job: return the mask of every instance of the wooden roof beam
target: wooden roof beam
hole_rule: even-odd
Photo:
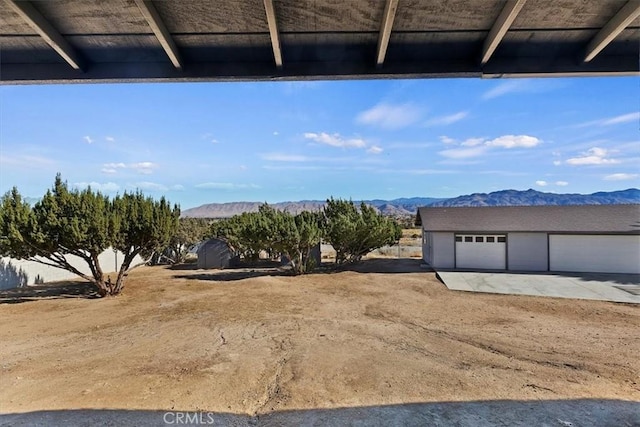
[[[481,64],[485,65],[489,60],[509,29],[513,22],[524,5],[527,0],[508,0],[500,14],[494,23],[484,43]]]
[[[171,35],[151,0],[135,0],[135,2],[144,17],[169,58],[176,69],[181,70],[183,69],[183,63],[179,53],[179,51]]]
[[[80,71],[84,71],[85,65],[82,59],[75,50],[66,40],[44,17],[29,1],[24,1],[6,0],[6,3],[32,28],[72,67],[76,70]]]
[[[594,37],[587,46],[584,62],[589,62],[605,48],[618,35],[640,15],[640,0],[629,0],[618,12]]]
[[[398,6],[398,0],[386,0],[384,15],[378,41],[376,65],[380,67],[383,65],[385,58],[391,33],[393,24]]]
[[[264,0],[264,6],[266,14],[270,35],[272,47],[274,55],[274,60],[277,67],[280,70],[283,66],[283,62],[280,42],[274,5],[273,0]]]

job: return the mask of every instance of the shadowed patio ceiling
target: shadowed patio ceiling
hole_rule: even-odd
[[[389,78],[638,75],[640,50],[640,0],[217,0],[68,0],[34,1],[0,0],[0,81],[4,84],[15,83],[175,81],[286,80]]]

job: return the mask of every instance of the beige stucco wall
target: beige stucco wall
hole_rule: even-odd
[[[33,261],[12,259],[8,257],[2,257],[0,260],[0,289],[8,289],[24,285],[64,280],[76,279],[79,277],[68,271],[44,265]],[[102,268],[105,273],[112,273],[119,269],[124,256],[121,252],[116,253],[111,249],[106,249],[99,257],[99,261]],[[91,274],[88,266],[84,260],[76,256],[69,255],[67,258],[71,264],[85,274]],[[132,261],[132,267],[146,262],[142,257],[138,256]]]

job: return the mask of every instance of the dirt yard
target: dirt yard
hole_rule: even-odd
[[[206,271],[189,268],[143,267],[131,272],[123,296],[91,300],[83,283],[58,287],[44,286],[38,293],[0,292],[0,413],[14,413],[44,410],[96,408],[153,410],[209,411],[253,415],[285,410],[321,409],[432,402],[459,402],[507,400],[528,401],[576,399],[608,399],[640,402],[640,307],[601,302],[531,297],[462,293],[447,290],[430,272],[419,269],[420,260],[367,260],[355,271],[328,272],[299,277],[280,275],[276,270],[242,270]]]

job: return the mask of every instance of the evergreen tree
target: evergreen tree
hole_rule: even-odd
[[[209,221],[203,218],[180,218],[175,234],[171,236],[168,246],[154,255],[155,259],[159,260],[163,258],[174,264],[185,262],[188,252],[192,247],[206,238],[209,233],[210,228]]]
[[[360,204],[359,211],[353,202],[330,198],[324,208],[325,227],[325,239],[332,245],[336,252],[336,263],[341,264],[357,262],[365,255],[374,250],[383,246],[397,244],[402,234],[402,229],[396,221],[377,212],[374,208],[363,203]]]
[[[153,251],[167,245],[170,237],[175,231],[179,215],[179,208],[170,206],[163,198],[159,201],[144,197],[141,193],[130,194],[126,193],[111,200],[106,196],[89,188],[82,190],[70,190],[58,173],[53,186],[33,208],[24,202],[18,190],[14,188],[3,196],[0,205],[0,255],[21,259],[26,259],[50,266],[66,270],[94,283],[100,296],[115,295],[122,291],[125,275],[136,255],[150,256]],[[99,255],[110,247],[124,252],[124,260],[120,267],[115,284],[106,278],[99,260]],[[91,274],[82,273],[67,257],[74,255],[84,260]]]

